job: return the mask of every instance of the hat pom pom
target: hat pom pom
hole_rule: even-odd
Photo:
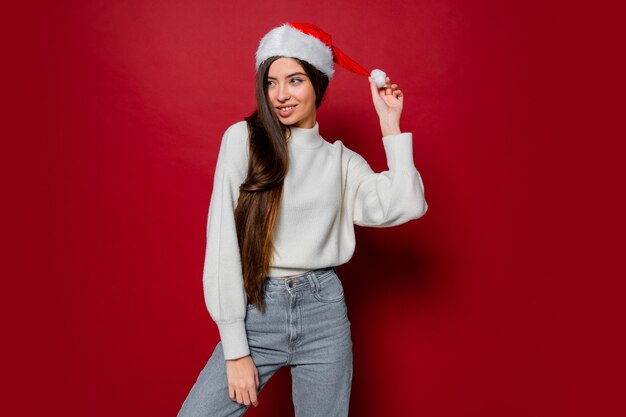
[[[376,84],[378,88],[381,88],[385,86],[386,82],[386,73],[383,71],[379,69],[375,69],[371,72],[370,76],[372,77]]]

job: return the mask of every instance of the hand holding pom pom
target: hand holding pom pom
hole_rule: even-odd
[[[403,94],[396,84],[391,84],[390,78],[386,77],[381,87],[379,80],[374,79],[374,76],[386,75],[381,70],[373,70],[369,79],[373,103],[380,120],[381,129],[384,136],[400,134],[401,132],[399,124],[403,106]]]

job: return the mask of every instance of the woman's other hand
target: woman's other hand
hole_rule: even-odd
[[[229,390],[229,396],[232,400],[241,404],[258,406],[258,401],[257,394],[260,383],[257,369],[250,355],[232,360],[226,360],[227,379]]]
[[[396,84],[392,84],[390,78],[386,76],[386,86],[379,89],[372,78],[368,76],[374,106],[380,120],[380,124],[383,136],[393,135],[401,133],[400,126],[400,118],[403,106],[403,94]]]

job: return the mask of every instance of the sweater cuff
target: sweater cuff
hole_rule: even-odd
[[[397,135],[383,136],[383,142],[387,159],[388,166],[390,170],[404,168],[415,169],[413,158],[412,139],[412,133],[409,132],[405,133],[401,133]]]
[[[250,354],[249,349],[245,325],[245,321],[235,321],[237,322],[217,324],[221,338],[224,355],[225,360],[236,359],[246,356]]]

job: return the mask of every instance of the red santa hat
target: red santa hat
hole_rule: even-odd
[[[290,22],[273,29],[262,38],[256,53],[256,70],[268,58],[274,56],[282,56],[298,58],[309,63],[326,75],[331,80],[334,74],[334,62],[352,72],[366,76],[371,76],[369,72],[333,44],[331,36],[318,26],[310,23],[296,23]],[[380,87],[380,72],[383,76],[382,84],[384,85],[384,73],[378,69],[372,74]]]

